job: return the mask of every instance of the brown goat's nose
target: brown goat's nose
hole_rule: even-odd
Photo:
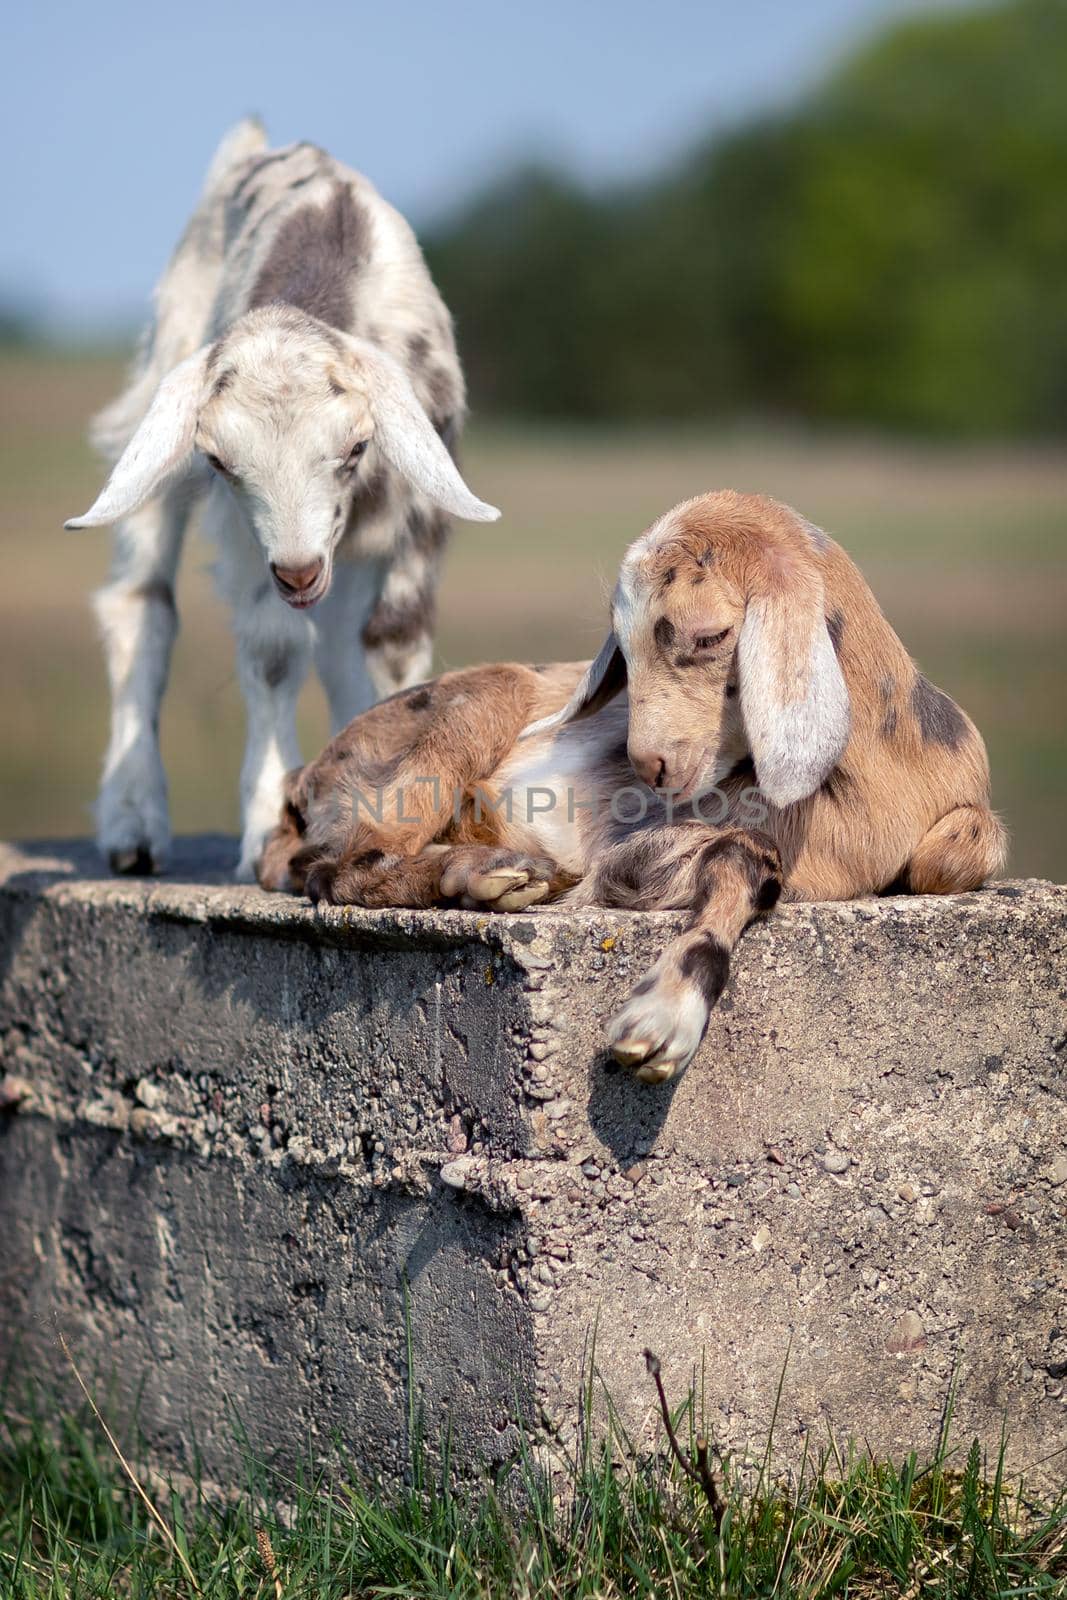
[[[271,569],[280,586],[295,593],[303,593],[312,587],[321,574],[323,567],[323,561],[319,559],[301,567],[284,568],[272,563]]]
[[[659,788],[665,783],[666,763],[662,756],[655,754],[647,754],[631,750],[629,756],[631,765],[640,779],[652,788]]]

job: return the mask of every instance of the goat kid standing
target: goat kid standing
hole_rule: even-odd
[[[249,878],[280,807],[283,775],[300,760],[295,723],[296,699],[313,656],[337,731],[382,696],[428,676],[438,563],[447,533],[447,513],[485,522],[500,515],[468,490],[451,458],[464,415],[464,387],[448,313],[433,284],[411,228],[368,181],[306,142],[269,152],[261,125],[248,119],[224,139],[209,171],[202,198],[156,291],[156,319],[129,387],[97,420],[93,438],[116,465],[95,504],[69,528],[117,523],[111,580],[94,598],[106,650],[112,698],[111,734],[97,807],[97,840],[115,872],[148,873],[164,864],[169,840],[166,782],[158,744],[158,719],[177,622],[173,587],[185,529],[195,502],[203,495],[205,529],[218,547],[217,581],[232,610],[249,731],[241,776],[242,830],[239,876]]]

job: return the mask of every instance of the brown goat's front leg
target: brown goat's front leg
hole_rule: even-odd
[[[497,846],[433,844],[414,857],[368,853],[359,859],[316,863],[307,874],[306,891],[312,899],[379,908],[388,907],[423,908],[443,904],[469,909],[515,912],[555,897],[574,884],[575,879],[550,858]]]
[[[442,847],[431,846],[416,856],[389,855],[379,851],[368,851],[361,856],[315,862],[306,874],[305,892],[315,905],[323,901],[333,904],[355,905],[375,909],[394,908],[425,909],[439,904],[442,899],[441,882],[444,854]]]
[[[664,1082],[688,1064],[704,1036],[711,1011],[727,982],[732,949],[751,919],[774,908],[782,888],[782,868],[777,848],[762,836],[734,829],[714,834],[690,823],[633,835],[611,849],[598,864],[593,893],[600,904],[640,905],[648,909],[688,906],[692,920],[635,987],[624,1006],[607,1025],[607,1040],[614,1056],[644,1082]]]

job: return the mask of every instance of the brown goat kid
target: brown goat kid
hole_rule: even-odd
[[[311,765],[290,775],[286,809],[259,862],[260,882],[324,901],[377,907],[451,905],[510,911],[548,902],[636,909],[684,909],[691,918],[608,1025],[613,1055],[645,1081],[662,1081],[689,1063],[729,973],[729,953],[748,923],[779,900],[839,900],[881,892],[952,893],[976,888],[1003,865],[1006,834],[989,807],[989,772],[983,741],[966,715],[917,671],[854,564],[837,544],[795,512],[763,497],[721,491],[686,502],[656,522],[626,553],[612,604],[612,631],[594,663],[536,668],[509,664],[460,670],[398,695],[356,718]]]

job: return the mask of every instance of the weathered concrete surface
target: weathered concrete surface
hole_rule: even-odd
[[[313,912],[300,902],[225,885],[221,841],[190,841],[169,878],[147,882],[105,880],[86,846],[34,847],[0,854],[0,1019],[6,1112],[0,1113],[0,1334],[23,1368],[65,1382],[53,1332],[62,1327],[85,1366],[140,1397],[141,1422],[162,1456],[184,1465],[195,1442],[216,1477],[226,1473],[234,1414],[262,1454],[326,1446],[335,1430],[367,1465],[391,1467],[403,1460],[406,1292],[417,1382],[431,1433],[449,1416],[462,1446],[496,1458],[511,1450],[516,1407],[567,1436],[593,1321],[599,1364],[631,1425],[650,1414],[641,1347],[653,1345],[677,1394],[701,1359],[720,1438],[743,1451],[760,1446],[788,1348],[778,1436],[789,1453],[828,1426],[894,1452],[931,1442],[954,1374],[959,1435],[995,1446],[1006,1417],[1013,1465],[1025,1466],[1067,1445],[1067,1112],[1067,889],[1022,882],[950,899],[895,899],[788,909],[744,938],[728,990],[697,1061],[677,1084],[651,1089],[608,1069],[599,1028],[679,920],[667,915]]]

